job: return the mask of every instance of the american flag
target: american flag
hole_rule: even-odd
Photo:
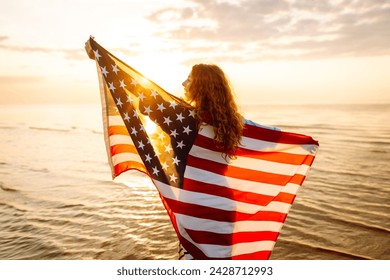
[[[130,169],[136,169],[149,175],[157,189],[181,244],[189,258],[202,259],[268,259],[299,188],[302,184],[317,152],[318,142],[308,136],[282,131],[246,120],[241,143],[236,152],[236,158],[226,161],[214,140],[213,128],[205,123],[197,125],[194,108],[178,98],[170,94],[106,50],[90,37],[90,43],[97,66],[100,84],[106,147],[113,178]]]

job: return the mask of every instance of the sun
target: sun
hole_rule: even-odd
[[[183,88],[182,83],[188,75],[188,70],[173,59],[159,54],[153,54],[155,55],[142,56],[140,59],[140,68],[144,69],[141,70],[145,77],[152,81],[168,92],[175,95],[183,95]]]
[[[183,96],[184,91],[183,88],[182,83],[186,78],[191,69],[181,63],[187,59],[184,55],[173,46],[159,39],[152,36],[146,36],[141,38],[140,42],[141,46],[134,56],[128,58],[131,66],[141,73],[146,79],[152,81],[168,92],[177,96]]]
[[[149,133],[149,135],[155,133],[157,129],[157,126],[150,118],[146,117],[145,120],[145,129],[148,135]]]

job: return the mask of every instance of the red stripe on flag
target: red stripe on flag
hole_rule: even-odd
[[[109,126],[108,128],[108,132],[109,136],[116,135],[129,135],[127,128],[124,126]]]
[[[260,152],[249,150],[240,147],[237,151],[237,156],[243,156],[257,159],[289,164],[294,164],[298,166],[306,165],[310,167],[313,162],[315,157],[312,155],[302,155],[286,153],[278,152]],[[219,151],[218,148],[215,148],[214,140],[210,138],[206,137],[202,135],[198,135],[197,139],[195,142],[196,145],[210,150]],[[295,183],[301,185],[305,179],[305,175],[296,174],[290,178],[290,183]],[[221,170],[225,169],[222,166],[220,169]],[[199,161],[201,159],[195,158]],[[228,173],[224,173],[223,176]],[[208,169],[206,168],[200,168],[203,169]]]
[[[223,234],[206,231],[201,231],[186,229],[187,234],[188,233],[192,240],[199,244],[208,244],[215,245],[228,246],[241,243],[263,241],[275,241],[280,233],[276,232],[267,231],[245,232],[240,232],[229,234]]]
[[[132,161],[124,161],[126,162],[122,162],[114,166],[114,172],[115,176],[117,176],[126,171],[132,169],[136,169],[142,172],[147,173],[147,171],[144,165],[138,162]]]
[[[289,183],[300,185],[302,185],[303,181],[305,180],[306,176],[299,174],[295,174],[294,177],[293,175],[289,181]]]
[[[277,143],[300,145],[311,144],[318,145],[318,142],[311,137],[304,135],[281,131],[277,130],[273,130],[261,127],[245,124],[243,131],[243,136],[259,140]]]
[[[295,165],[299,165],[303,164],[307,165],[311,165],[315,157],[311,155],[301,155],[282,152],[267,152],[255,151],[239,147],[236,152],[236,156],[240,156],[245,157],[262,160],[281,163]]]
[[[314,156],[310,155],[304,155],[294,154],[283,152],[277,152],[273,151],[269,152],[265,151],[265,152],[247,149],[240,146],[236,151],[236,156],[248,157],[249,158],[269,161],[288,164],[299,165],[304,164],[310,166],[314,160]],[[194,144],[200,147],[211,150],[211,151],[223,153],[223,149],[216,147],[214,140],[203,135],[198,135]]]
[[[133,145],[123,144],[119,144],[110,147],[112,157],[114,155],[116,155],[122,153],[131,153],[138,154],[137,150]]]
[[[280,174],[264,172],[262,171],[231,166],[229,166],[226,164],[219,163],[208,160],[195,157],[191,155],[188,155],[187,165],[190,166],[201,169],[210,170],[214,173],[221,175],[238,179],[264,183],[278,185],[283,186],[287,184],[291,180],[292,176]]]
[[[270,201],[277,201],[287,203],[291,203],[294,199],[295,195],[289,193],[285,193],[281,192],[276,196],[272,196],[250,192],[246,192],[241,190],[237,190],[224,186],[220,186],[191,179],[185,177],[183,187],[186,190],[201,193],[209,194],[227,198],[233,200],[253,204],[263,206],[268,205]]]
[[[251,221],[263,221],[284,222],[286,218],[287,214],[278,212],[268,211],[260,211],[256,213],[252,214],[243,213],[236,211],[228,211],[201,205],[197,204],[193,204],[171,199],[165,197],[164,199],[169,203],[171,209],[173,213],[181,214],[198,218],[206,218],[212,220],[224,222]]]
[[[268,260],[271,254],[271,251],[267,250],[263,251],[261,251],[247,254],[243,254],[234,256],[230,259],[234,260]]]
[[[288,193],[281,192],[272,200],[274,201],[281,202],[285,203],[292,204],[296,196],[297,195],[295,195]]]
[[[207,260],[205,259],[214,260],[212,259],[217,260],[217,259],[222,260],[265,260],[269,259],[271,253],[272,252],[268,250],[260,251],[252,253],[237,255],[231,257],[221,258],[212,258],[208,257],[197,247],[193,244],[185,239],[181,237],[180,236],[180,241],[183,246],[184,247],[190,252],[195,259],[200,260]]]

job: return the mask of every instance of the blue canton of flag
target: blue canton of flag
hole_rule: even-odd
[[[157,85],[112,55],[91,39],[91,44],[101,77],[101,87],[104,93],[102,97],[105,108],[104,118],[109,122],[107,135],[109,139],[118,139],[118,135],[131,136],[131,143],[127,144],[134,147],[125,152],[114,145],[110,145],[109,156],[114,178],[126,170],[135,168],[147,173],[154,180],[177,187],[182,185],[187,156],[197,133],[194,109],[181,100],[165,91]],[[114,161],[110,160],[114,156]],[[117,128],[122,126],[122,129]]]

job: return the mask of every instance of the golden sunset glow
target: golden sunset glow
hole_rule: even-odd
[[[180,59],[178,55],[172,54],[167,54],[156,52],[149,51],[151,52],[146,52],[140,55],[135,58],[130,58],[134,63],[133,67],[140,71],[143,75],[152,81],[160,86],[167,91],[176,95],[181,95],[183,91],[183,88],[181,84],[185,76],[188,75],[189,68],[179,64]],[[145,83],[148,82],[145,78]],[[173,64],[176,62],[177,64]]]
[[[389,240],[390,154],[390,0],[66,0],[0,0],[0,279],[116,279],[131,280],[143,275],[148,279],[173,279],[171,273],[185,279],[234,279],[225,275],[271,276],[303,280],[320,278],[365,279],[383,279],[386,273],[384,260],[390,260]],[[224,71],[232,87],[226,87],[224,76],[214,67],[195,64],[214,64]],[[315,265],[297,265],[299,260],[316,260]],[[203,262],[175,262],[192,257]],[[293,260],[284,270],[283,260]],[[234,266],[224,260],[238,260]]]
[[[96,70],[84,51],[84,43],[91,35],[108,50],[169,92],[179,96],[183,94],[182,84],[194,63],[213,63],[218,65],[226,72],[233,84],[240,103],[284,104],[297,103],[390,103],[390,80],[386,77],[390,71],[389,39],[385,32],[389,23],[388,13],[390,4],[386,1],[366,5],[364,1],[341,2],[335,0],[304,2],[290,0],[272,1],[200,1],[192,0],[168,1],[139,0],[129,1],[121,0],[110,3],[98,0],[74,1],[41,1],[40,5],[33,5],[28,0],[3,1],[0,22],[0,53],[3,61],[0,70],[0,103],[99,103],[99,98],[96,94]]]
[[[149,119],[151,118],[145,118],[145,129],[148,134],[152,134],[156,132],[157,127],[155,123],[151,120]]]

